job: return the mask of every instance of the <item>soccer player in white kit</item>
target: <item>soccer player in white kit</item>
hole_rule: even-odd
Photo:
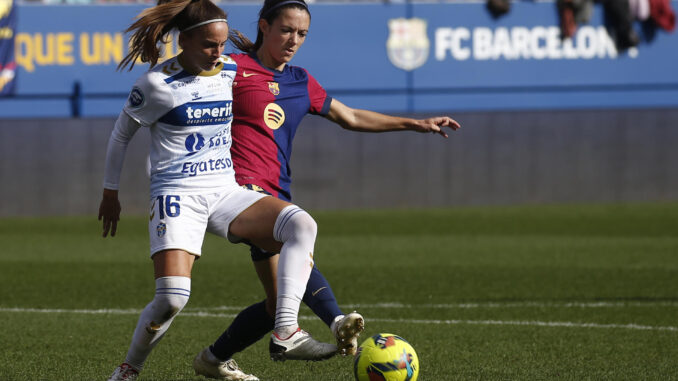
[[[318,342],[298,327],[298,311],[313,264],[313,252],[317,228],[311,216],[297,206],[279,199],[241,188],[235,181],[231,155],[232,85],[236,70],[235,61],[221,54],[229,35],[225,12],[208,0],[175,0],[143,11],[128,30],[133,32],[130,52],[118,67],[123,68],[140,58],[151,65],[151,69],[137,80],[111,134],[107,150],[103,197],[98,218],[103,221],[103,237],[115,235],[120,212],[118,188],[126,147],[139,127],[149,127],[151,136],[150,252],[154,265],[156,289],[155,297],[142,311],[125,360],[114,372],[110,380],[135,380],[152,349],[163,336],[174,318],[188,302],[191,287],[190,276],[194,261],[200,254],[205,231],[227,238],[245,239],[267,250],[281,252],[277,282],[278,292],[274,331],[270,339],[292,359],[317,360],[334,355],[337,346]],[[157,66],[159,51],[157,45],[175,28],[179,30],[179,44],[183,50],[179,55]],[[232,359],[221,363],[215,359],[227,379],[258,380],[253,376],[242,372]]]

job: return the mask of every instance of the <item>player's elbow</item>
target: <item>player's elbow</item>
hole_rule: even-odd
[[[359,131],[359,128],[354,124],[347,122],[343,121],[345,122],[340,122],[339,125],[344,129],[352,131]]]

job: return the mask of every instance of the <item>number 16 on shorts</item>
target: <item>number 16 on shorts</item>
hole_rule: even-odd
[[[155,217],[156,210],[155,206],[157,205],[157,210],[159,214],[159,218],[164,221],[165,216],[170,217],[175,217],[179,216],[180,212],[180,204],[181,198],[177,195],[172,195],[162,196],[162,195],[156,197],[151,208],[150,221]]]
[[[151,207],[149,219],[152,224],[157,214],[159,222],[155,228],[157,236],[161,238],[167,233],[167,226],[164,220],[167,217],[171,218],[179,216],[181,211],[180,205],[181,197],[177,195],[160,195],[154,199]]]
[[[155,196],[149,201],[150,207],[149,235],[151,247],[151,255],[159,251],[169,249],[176,249],[183,250],[195,255],[200,255],[201,248],[209,217],[208,202],[200,195],[163,195]]]

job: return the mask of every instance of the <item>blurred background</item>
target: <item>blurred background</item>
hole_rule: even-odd
[[[309,4],[313,19],[308,39],[291,64],[305,67],[332,96],[351,106],[394,114],[421,117],[443,114],[453,116],[464,127],[447,138],[413,133],[363,134],[345,131],[319,117],[306,117],[298,132],[292,164],[294,202],[310,209],[433,207],[475,205],[649,202],[678,200],[678,71],[678,37],[674,31],[676,1],[665,0],[413,1],[360,1],[315,1]],[[116,64],[127,54],[127,37],[123,32],[137,14],[153,2],[61,0],[29,1],[0,0],[0,216],[96,215],[101,193],[107,139],[134,81],[149,66],[138,63],[131,72],[116,72]],[[147,131],[140,131],[128,149],[121,187],[123,214],[146,214],[148,206],[148,179],[145,171],[149,140]],[[218,2],[229,14],[229,24],[254,39],[260,1]],[[165,46],[165,59],[179,53],[175,41]]]

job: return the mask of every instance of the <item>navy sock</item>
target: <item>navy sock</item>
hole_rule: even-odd
[[[209,347],[213,354],[222,361],[229,359],[236,353],[241,351],[258,341],[274,329],[274,318],[270,316],[266,310],[266,302],[262,301],[248,307],[239,313],[225,332]],[[318,269],[314,265],[303,300],[315,314],[321,318],[329,327],[336,316],[343,314],[338,305],[330,285]]]
[[[336,316],[343,314],[338,305],[330,285],[318,269],[314,265],[303,298],[303,302],[319,317],[329,326],[330,326]]]
[[[241,351],[258,341],[273,330],[274,326],[274,319],[270,316],[266,310],[266,303],[263,301],[248,307],[239,313],[228,328],[215,342],[210,348],[213,354],[222,361],[229,359],[236,353]]]

